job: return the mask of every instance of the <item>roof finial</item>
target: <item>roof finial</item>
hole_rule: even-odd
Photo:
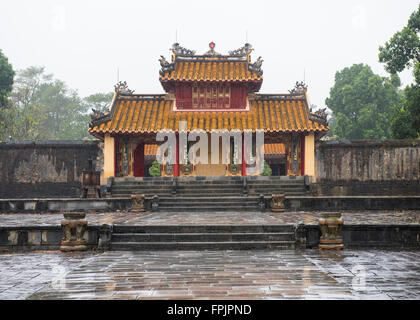
[[[209,48],[211,49],[204,54],[206,56],[218,56],[221,55],[214,50],[214,49],[216,45],[215,44],[212,40],[209,44]]]

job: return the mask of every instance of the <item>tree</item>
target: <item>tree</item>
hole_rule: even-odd
[[[2,142],[10,137],[14,140],[35,140],[40,136],[40,132],[38,132],[39,126],[42,122],[44,115],[41,106],[36,104],[36,94],[41,84],[50,81],[52,76],[44,73],[44,67],[30,67],[26,69],[18,71],[13,88],[13,90],[10,95],[9,107],[5,113],[5,125],[0,136]]]
[[[149,172],[150,176],[155,177],[161,176],[161,167],[158,161],[156,159],[152,164],[150,168],[149,167]]]
[[[334,86],[330,90],[330,95],[326,100],[326,104],[332,111],[334,120],[331,127],[332,134],[336,136],[340,139],[388,139],[391,135],[390,124],[390,120],[396,107],[401,104],[401,97],[398,93],[398,87],[400,83],[398,76],[394,75],[390,78],[382,77],[373,73],[371,69],[368,65],[360,64],[355,64],[336,73]]]
[[[418,10],[412,13],[408,21],[407,26],[400,31],[396,32],[384,46],[379,48],[379,61],[385,64],[385,69],[392,74],[396,74],[407,68],[413,67],[413,72],[415,83],[408,86],[403,90],[404,97],[403,102],[395,111],[393,116],[391,125],[393,137],[401,139],[406,138],[414,138],[419,137],[420,131],[420,39],[419,35],[420,31],[420,4]]]
[[[1,109],[5,107],[7,107],[7,98],[9,94],[12,90],[13,85],[13,81],[15,73],[13,69],[11,64],[8,61],[7,57],[3,54],[1,48],[0,51],[0,107]]]
[[[108,93],[99,93],[93,94],[85,98],[84,97],[84,101],[88,106],[88,110],[94,109],[105,113],[108,111],[114,95],[113,91]]]
[[[0,139],[4,141],[10,136],[15,140],[37,140],[48,139],[52,140],[63,139],[81,139],[89,136],[87,129],[89,121],[88,105],[81,100],[76,91],[69,89],[63,81],[57,80],[50,74],[46,74],[44,67],[31,67],[19,71],[10,98],[10,107],[5,114],[7,124],[0,133]]]
[[[12,90],[14,77],[15,73],[11,65],[8,61],[7,57],[4,56],[0,49],[0,142],[10,139],[7,133],[9,125],[9,121],[12,117],[10,109],[9,109],[11,105],[8,97]]]
[[[82,101],[76,92],[68,88],[65,83],[59,80],[41,85],[37,94],[37,103],[42,106],[45,114],[45,119],[41,125],[43,129],[47,128],[43,135],[44,139],[63,140],[81,139],[89,135],[87,130],[89,121],[89,116],[87,106]]]

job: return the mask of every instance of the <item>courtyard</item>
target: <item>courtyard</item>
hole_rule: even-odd
[[[0,254],[0,299],[42,299],[162,299],[231,300],[302,299],[381,299],[420,299],[420,251],[413,249],[346,248],[342,251],[319,251],[315,249],[256,250],[136,251],[93,251],[66,253],[55,250],[5,253]],[[285,213],[257,212],[202,212],[198,213],[166,212],[141,213],[125,212],[110,212],[106,213],[90,213],[85,216],[90,225],[101,225],[105,223],[123,226],[195,225],[266,225],[304,223],[310,225],[316,225],[320,212],[291,212]],[[341,212],[346,224],[395,225],[418,225],[420,221],[420,211],[377,211],[373,212]],[[0,214],[1,227],[58,226],[62,219],[62,214],[15,214]]]
[[[418,264],[420,257],[420,251],[384,250],[345,250],[341,252],[329,252],[321,253],[316,250],[285,250],[281,251],[172,251],[147,252],[63,253],[57,251],[4,254],[0,255],[0,299],[178,299],[218,300],[227,299],[358,299],[420,299],[420,268]]]

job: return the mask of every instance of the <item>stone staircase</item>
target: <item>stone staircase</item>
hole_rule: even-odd
[[[258,197],[228,196],[221,195],[206,197],[200,194],[200,196],[176,197],[163,197],[159,199],[159,210],[170,212],[182,212],[227,211],[257,211],[260,209],[258,205]]]
[[[307,187],[304,177],[195,177],[171,178],[154,178],[116,178],[113,183],[111,189],[111,195],[114,197],[130,197],[131,194],[138,193],[150,196],[155,195],[159,195],[159,210],[166,211],[192,212],[196,211],[260,211],[259,200],[260,195],[270,195],[274,193],[284,193],[287,195],[303,195],[307,194]]]
[[[282,193],[295,196],[306,195],[308,187],[304,177],[286,177],[199,177],[177,178],[115,178],[111,188],[111,193],[113,197],[122,197],[129,196],[134,193],[142,193],[150,195],[156,194],[160,197],[228,197],[259,196],[260,194],[269,195],[273,193]]]
[[[142,251],[149,250],[238,250],[291,249],[295,248],[295,234],[293,225],[185,225],[124,226],[115,226],[111,237],[110,250]]]

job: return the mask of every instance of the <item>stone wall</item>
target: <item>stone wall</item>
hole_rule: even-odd
[[[363,140],[358,141],[319,141],[316,146],[316,161],[317,193],[321,195],[333,195],[337,196],[356,195],[420,195],[420,141],[391,141]]]
[[[317,182],[313,191],[319,195],[349,196],[356,195],[420,195],[420,141],[415,142],[405,141],[321,141],[316,144],[316,170]],[[0,198],[67,197],[78,197],[81,184],[81,178],[82,170],[87,169],[89,157],[95,158],[94,164],[99,171],[103,168],[103,141],[43,141],[34,142],[0,143]],[[101,176],[101,184],[106,183]]]
[[[103,167],[103,158],[101,146],[102,142],[98,141],[53,141],[27,142],[23,141],[21,142],[0,143],[0,198],[21,198],[44,197],[78,197],[80,193],[81,179],[83,170],[88,169],[88,158],[94,158],[94,164],[98,169]]]

